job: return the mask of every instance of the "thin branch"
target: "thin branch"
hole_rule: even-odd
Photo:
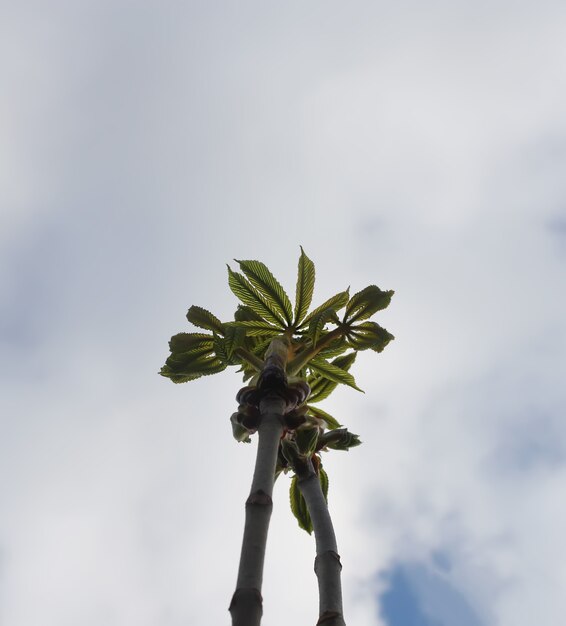
[[[318,580],[319,594],[319,619],[318,624],[326,626],[345,626],[343,615],[341,583],[340,573],[342,568],[337,548],[335,533],[326,500],[323,494],[319,478],[314,469],[310,459],[307,463],[298,468],[298,486],[305,500],[312,522],[316,543],[316,555],[314,568]]]
[[[273,507],[272,496],[278,448],[283,429],[283,417],[286,401],[277,395],[266,397],[260,404],[261,421],[258,430],[259,439],[254,474],[250,494],[246,502],[246,513],[244,533],[236,589],[229,608],[232,615],[232,626],[259,626],[262,613],[262,598],[261,593],[265,553],[269,525]]]
[[[270,520],[273,507],[272,496],[278,452],[284,425],[284,418],[289,402],[285,369],[288,351],[288,340],[278,337],[273,339],[266,353],[266,357],[258,383],[258,388],[248,392],[255,396],[255,402],[259,403],[260,419],[258,429],[258,445],[256,461],[250,494],[246,502],[245,526],[236,589],[229,608],[233,626],[259,626],[262,614],[262,598],[261,593],[266,544]]]

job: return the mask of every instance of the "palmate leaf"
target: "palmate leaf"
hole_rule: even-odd
[[[348,333],[348,338],[352,346],[357,350],[362,350],[371,349],[377,352],[381,352],[390,341],[395,337],[375,322],[367,321],[351,328]]]
[[[299,489],[297,476],[296,475],[291,479],[290,490],[290,502],[291,510],[298,522],[299,526],[309,534],[311,534],[313,529],[311,519],[303,496]]]
[[[194,355],[186,353],[177,353],[170,356],[161,370],[160,374],[171,379],[174,383],[186,382],[203,376],[210,375],[223,371],[226,367],[226,363],[215,356],[210,355],[194,357]]]
[[[307,381],[311,389],[311,393],[309,397],[309,404],[312,403],[319,402],[329,397],[336,387],[337,387],[338,383],[327,379],[321,376],[308,376]]]
[[[224,340],[227,352],[231,359],[236,349],[243,346],[245,341],[246,335],[245,331],[242,328],[226,327]]]
[[[180,352],[184,352],[206,348],[213,349],[213,335],[201,333],[179,333],[179,334],[172,336],[169,342],[169,348],[172,353]]]
[[[307,377],[307,382],[311,388],[311,393],[309,397],[309,403],[315,402],[319,402],[327,398],[334,390],[337,386],[338,382],[331,380],[324,376],[316,373],[314,373]],[[354,362],[356,358],[356,352],[352,352],[338,357],[333,360],[332,364],[347,372]]]
[[[266,323],[263,317],[254,311],[251,307],[243,305],[238,305],[237,309],[234,315],[234,320],[239,322],[242,321],[258,321]]]
[[[305,327],[315,315],[326,309],[332,308],[336,312],[342,309],[348,303],[349,295],[349,290],[341,292],[330,298],[306,316],[300,324],[299,328]]]
[[[338,321],[336,313],[333,308],[327,308],[314,315],[313,316],[310,321],[308,331],[308,335],[312,342],[313,347],[317,345],[318,340],[322,333],[327,323],[331,321]]]
[[[298,265],[298,274],[296,287],[296,291],[294,315],[294,320],[293,325],[296,326],[301,322],[307,313],[311,303],[314,289],[315,279],[315,268],[314,264],[307,256],[301,246],[301,254]]]
[[[277,309],[264,298],[243,275],[237,272],[233,272],[228,265],[228,280],[229,286],[233,293],[246,305],[265,320],[274,324],[279,328],[284,329],[285,325],[281,316],[277,313]]]
[[[338,356],[343,354],[350,347],[346,340],[345,336],[341,336],[334,341],[327,347],[321,350],[318,354],[321,357],[327,360]],[[322,333],[321,340],[323,340],[326,333]]]
[[[263,336],[258,338],[259,340],[257,344],[253,348],[253,353],[258,356],[263,356],[270,344],[272,340],[272,336],[266,337]]]
[[[328,413],[317,407],[311,406],[309,403],[307,406],[308,413],[324,421],[328,430],[334,430],[340,428],[341,425],[339,423],[335,418]]]
[[[318,439],[319,432],[319,428],[300,428],[295,431],[295,441],[301,455],[308,457],[312,456],[316,448]]]
[[[331,363],[319,357],[309,360],[308,367],[312,370],[322,375],[326,378],[334,382],[341,383],[350,386],[359,391],[362,391],[356,384],[353,376],[348,372],[335,364],[335,362]]]
[[[202,374],[180,374],[176,373],[170,369],[166,364],[161,369],[159,373],[160,375],[168,378],[174,383],[182,383],[191,381],[200,378]]]
[[[293,314],[290,300],[282,286],[276,279],[264,263],[253,260],[236,260],[247,278],[262,296],[272,309],[274,308],[278,316],[281,316],[286,322],[287,327],[291,327]]]
[[[240,321],[238,322],[230,322],[225,325],[228,327],[239,328],[248,336],[273,336],[281,334],[281,329],[278,328],[264,321]]]
[[[317,451],[330,448],[331,449],[347,451],[351,448],[361,445],[361,442],[358,435],[350,432],[345,427],[327,432],[319,437],[317,445]]]
[[[395,291],[383,291],[374,285],[370,285],[361,291],[353,295],[347,304],[345,314],[344,320],[350,324],[356,321],[360,321],[368,318],[376,312],[385,308],[388,306]]]
[[[183,353],[176,353],[167,358],[166,365],[173,371],[177,373],[182,373],[193,374],[200,373],[203,375],[210,370],[215,370],[217,366],[221,365],[226,366],[215,354],[209,353],[202,355],[187,352]]]
[[[200,328],[206,329],[222,335],[224,334],[224,327],[220,320],[207,310],[201,307],[193,305],[189,309],[186,316],[189,322]]]
[[[357,352],[350,352],[350,353],[340,356],[336,358],[332,361],[332,364],[344,370],[348,371],[355,361],[357,356]]]
[[[241,362],[241,359],[234,355],[235,350],[243,345],[245,338],[245,332],[243,329],[226,326],[226,332],[224,337],[217,335],[214,336],[214,350],[217,357],[228,365],[236,365]]]

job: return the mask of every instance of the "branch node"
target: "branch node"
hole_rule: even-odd
[[[272,498],[266,493],[262,490],[259,490],[249,495],[246,501],[246,505],[263,505],[272,506]]]

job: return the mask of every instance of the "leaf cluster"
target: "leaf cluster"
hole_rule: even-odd
[[[375,313],[387,307],[394,291],[383,291],[375,285],[371,285],[351,296],[348,289],[337,293],[310,312],[315,282],[315,267],[302,248],[299,259],[294,307],[284,289],[264,263],[251,260],[237,260],[241,272],[234,271],[228,265],[228,285],[240,302],[232,320],[223,322],[208,310],[198,306],[190,306],[187,315],[188,321],[198,328],[200,332],[180,333],[172,337],[169,344],[171,354],[159,373],[177,384],[220,372],[230,366],[239,366],[245,380],[254,380],[262,368],[268,347],[275,337],[284,336],[289,342],[287,373],[290,377],[297,376],[308,382],[312,390],[310,402],[317,402],[328,397],[339,383],[361,391],[349,370],[358,351],[368,349],[379,352],[395,337],[369,318]]]

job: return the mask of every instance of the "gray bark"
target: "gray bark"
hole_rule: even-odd
[[[259,439],[255,467],[250,494],[246,503],[246,513],[244,533],[236,589],[229,608],[233,626],[259,626],[262,614],[262,598],[261,593],[266,542],[273,505],[272,496],[278,449],[283,429],[283,417],[286,406],[286,400],[276,394],[268,394],[260,401],[260,411],[261,417],[258,433]]]
[[[316,555],[314,569],[317,577],[319,590],[319,619],[317,624],[328,626],[345,626],[343,615],[341,583],[341,565],[333,526],[326,501],[324,497],[319,478],[309,460],[298,476],[298,486],[305,500],[312,522],[316,544]]]

